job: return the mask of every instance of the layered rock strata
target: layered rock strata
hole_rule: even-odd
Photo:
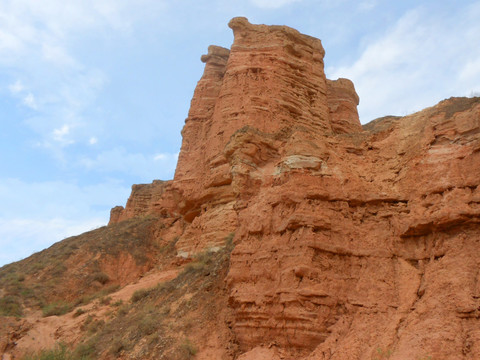
[[[480,359],[479,312],[480,308],[479,259],[476,255],[480,248],[480,99],[450,98],[433,107],[406,117],[386,117],[361,127],[357,112],[358,98],[351,80],[326,80],[323,68],[324,51],[320,41],[283,26],[252,25],[244,18],[234,18],[229,25],[234,31],[234,42],[230,50],[212,46],[204,57],[205,71],[197,86],[183,132],[183,141],[175,177],[171,182],[134,187],[126,208],[113,209],[111,223],[151,213],[181,219],[181,234],[176,246],[179,256],[187,257],[197,252],[222,246],[229,234],[236,233],[227,284],[230,291],[229,305],[234,311],[233,329],[244,360],[263,354],[264,358],[317,359],[370,359],[388,355],[390,359]]]

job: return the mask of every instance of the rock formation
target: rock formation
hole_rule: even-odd
[[[245,18],[234,18],[229,24],[234,33],[234,42],[230,50],[212,45],[201,59],[205,64],[205,71],[196,88],[182,134],[183,141],[174,180],[134,186],[126,206],[112,209],[110,225],[153,214],[162,220],[161,235],[164,243],[174,239],[178,258],[187,258],[206,250],[217,251],[233,236],[234,248],[225,282],[231,319],[223,316],[219,321],[234,334],[235,350],[219,351],[223,359],[320,359],[325,360],[362,359],[480,359],[480,225],[480,98],[451,98],[423,111],[404,117],[387,116],[361,127],[357,111],[359,100],[352,82],[346,79],[327,80],[324,73],[324,50],[320,41],[284,26],[251,25]]]
[[[229,25],[235,34],[231,50],[211,46],[202,59],[206,64],[204,74],[197,86],[183,132],[183,143],[174,180],[167,185],[177,201],[178,207],[160,205],[155,199],[166,197],[162,190],[147,189],[150,195],[141,194],[135,187],[122,218],[136,215],[142,211],[161,211],[180,214],[186,226],[176,248],[182,256],[220,245],[228,233],[235,232],[235,246],[227,279],[230,296],[229,304],[234,311],[233,329],[244,359],[292,357],[310,359],[361,359],[384,358],[397,359],[480,359],[479,309],[480,305],[479,259],[476,254],[480,249],[480,99],[451,98],[423,111],[403,118],[387,117],[361,127],[356,107],[360,101],[352,83],[348,79],[329,80],[325,78],[323,61],[324,51],[320,41],[283,26],[252,25],[244,18],[234,18]]]

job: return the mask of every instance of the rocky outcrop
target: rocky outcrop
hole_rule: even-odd
[[[116,206],[111,211],[109,224],[117,223],[129,219],[140,216],[155,215],[162,217],[174,217],[178,216],[178,202],[179,198],[175,191],[172,191],[172,186],[171,181],[154,180],[151,184],[147,184],[133,185],[131,194],[128,200],[125,208],[122,206]]]
[[[114,208],[111,223],[150,213],[182,221],[177,248],[178,256],[188,257],[203,250],[219,248],[235,233],[227,284],[230,293],[228,306],[233,310],[234,321],[229,325],[234,331],[242,359],[264,358],[327,359],[480,359],[479,311],[480,307],[479,260],[476,255],[480,248],[480,99],[450,98],[433,107],[406,117],[386,117],[361,127],[356,107],[360,101],[352,83],[348,79],[327,80],[323,68],[324,51],[320,41],[283,26],[252,25],[244,18],[235,18],[229,24],[234,33],[234,42],[230,50],[212,46],[204,57],[205,71],[197,86],[183,132],[183,141],[174,181],[135,186],[125,209]]]

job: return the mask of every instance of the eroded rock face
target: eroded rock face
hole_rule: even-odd
[[[125,209],[112,210],[112,223],[151,212],[182,219],[182,230],[177,246],[179,256],[189,256],[204,249],[220,247],[232,232],[236,233],[227,284],[230,291],[229,305],[234,311],[235,321],[231,324],[244,357],[312,359],[370,359],[390,353],[389,359],[480,359],[479,309],[480,305],[479,264],[480,232],[480,99],[450,98],[433,107],[406,117],[386,117],[361,127],[356,107],[359,101],[352,82],[346,79],[327,80],[323,70],[324,51],[320,41],[283,26],[252,25],[244,18],[235,18],[230,23],[235,39],[230,51],[213,46],[202,59],[206,64],[204,74],[197,87],[183,133],[183,142],[174,181],[135,187]]]

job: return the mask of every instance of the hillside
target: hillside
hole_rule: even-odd
[[[70,359],[214,359],[267,360],[480,359],[479,309],[480,193],[480,98],[453,98],[406,117],[386,116],[361,127],[357,111],[359,97],[349,79],[328,80],[325,76],[321,41],[284,26],[251,25],[246,18],[233,18],[229,24],[235,34],[231,50],[211,45],[202,59],[205,70],[195,90],[182,134],[183,140],[174,180],[134,186],[126,205],[113,208],[108,226],[63,241],[26,259],[0,268],[0,352],[7,359],[50,350]]]

